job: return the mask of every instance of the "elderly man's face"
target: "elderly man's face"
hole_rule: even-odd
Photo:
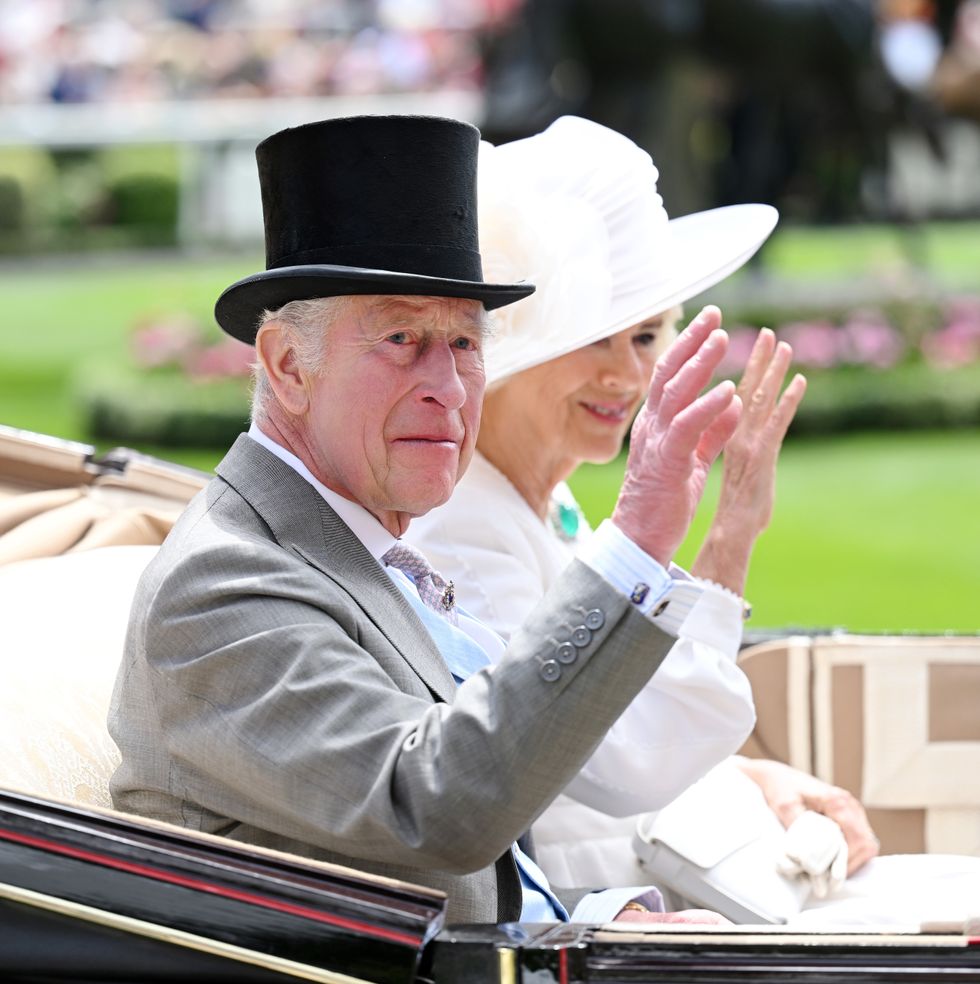
[[[309,379],[310,399],[306,441],[317,477],[332,489],[369,509],[393,532],[402,533],[409,519],[445,502],[471,459],[479,422],[485,382],[483,360],[485,315],[481,302],[468,299],[396,296],[355,297],[328,333],[322,373]]]

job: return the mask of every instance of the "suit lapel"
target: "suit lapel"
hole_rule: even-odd
[[[268,450],[244,434],[239,437],[215,472],[236,490],[258,512],[282,547],[290,550],[342,587],[381,631],[432,692],[445,702],[452,702],[456,688],[448,668],[431,637],[410,604],[356,536],[306,480]]]

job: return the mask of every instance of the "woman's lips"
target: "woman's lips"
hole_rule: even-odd
[[[595,418],[609,424],[620,424],[626,421],[631,405],[618,403],[614,404],[580,401],[580,405]]]

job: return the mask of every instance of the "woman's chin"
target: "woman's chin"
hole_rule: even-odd
[[[579,463],[586,463],[596,465],[607,464],[615,459],[623,449],[624,436],[612,442],[596,442],[587,450],[583,448],[583,452],[579,457]]]

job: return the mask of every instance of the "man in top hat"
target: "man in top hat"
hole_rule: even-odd
[[[587,563],[575,561],[493,666],[500,640],[455,603],[467,586],[448,584],[399,539],[412,519],[446,500],[472,455],[482,400],[485,311],[527,297],[533,286],[483,282],[475,216],[475,174],[479,133],[467,123],[429,118],[363,117],[312,124],[273,135],[257,149],[266,225],[267,270],[228,287],[215,308],[222,329],[255,345],[258,368],[251,431],[237,439],[208,487],[188,507],[139,583],[110,716],[110,729],[123,755],[111,787],[118,808],[198,829],[429,885],[448,892],[450,918],[457,921],[547,920],[570,915],[517,841],[547,804],[566,786],[665,656],[701,587],[671,578],[665,569],[688,528],[708,468],[735,427],[740,405],[727,381],[700,396],[726,348],[716,309],[705,311],[664,356],[635,428],[624,490]],[[575,919],[656,918],[657,892],[640,889],[588,895],[570,913]]]

